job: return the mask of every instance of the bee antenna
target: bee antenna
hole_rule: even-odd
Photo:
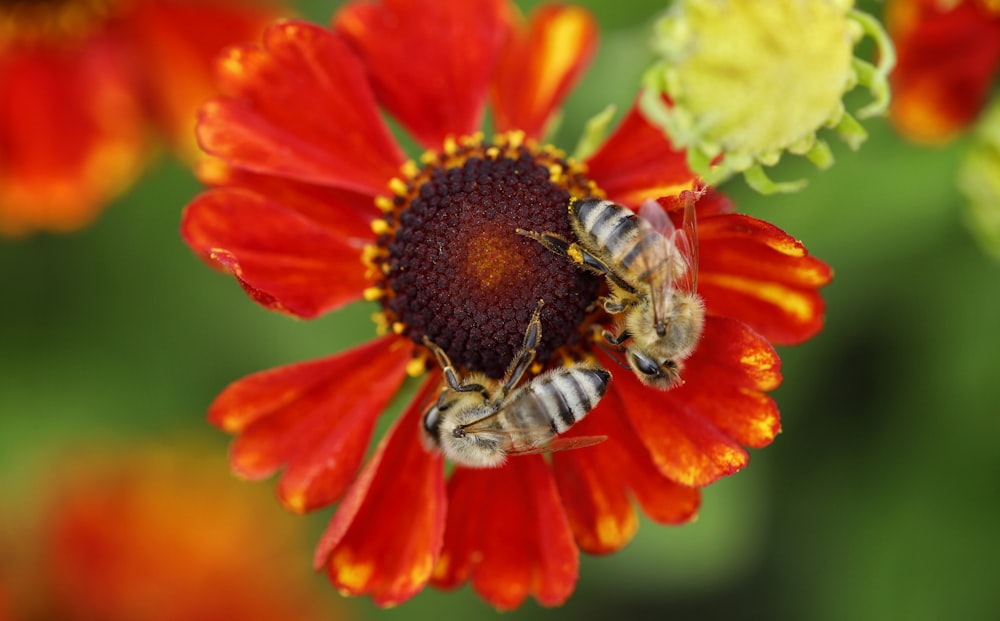
[[[631,367],[620,359],[618,355],[619,351],[612,351],[606,342],[602,340],[596,342],[600,348],[619,366],[624,369],[631,370]]]

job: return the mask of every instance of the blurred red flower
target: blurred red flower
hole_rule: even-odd
[[[895,127],[905,136],[915,141],[927,143],[941,143],[953,138],[977,118],[991,93],[1000,68],[1000,4],[990,0],[959,0],[952,2],[937,0],[891,0],[886,7],[886,23],[897,50],[897,63],[891,78],[893,95],[890,117]]]
[[[264,25],[277,15],[273,6],[246,0],[56,0],[45,2],[0,2],[0,235],[19,235],[38,230],[69,231],[86,225],[139,175],[152,150],[149,131],[152,126],[178,150],[189,157],[194,155],[194,111],[212,92],[211,62],[225,45],[256,39]]]
[[[8,574],[10,618],[119,621],[250,621],[343,619],[330,604],[321,607],[317,591],[308,587],[310,574],[294,561],[302,545],[296,530],[267,498],[225,475],[216,460],[200,449],[147,447],[78,454],[43,483],[41,508],[28,508],[31,525],[23,528],[17,540],[8,543],[18,572]],[[5,516],[9,519],[14,512],[7,506]],[[24,514],[27,508],[19,506],[16,513]]]
[[[210,421],[237,436],[231,450],[232,467],[243,477],[265,478],[282,469],[277,491],[285,506],[300,513],[341,501],[314,557],[341,592],[371,595],[378,605],[399,604],[430,583],[449,589],[469,580],[484,599],[502,610],[519,606],[529,594],[545,605],[561,604],[575,588],[579,550],[603,554],[625,546],[638,527],[633,498],[653,520],[674,524],[689,521],[699,508],[700,488],[745,466],[749,447],[767,446],[779,430],[778,410],[766,393],[780,384],[779,359],[770,343],[800,343],[822,326],[823,302],[817,290],[831,280],[831,270],[786,233],[760,220],[734,213],[726,198],[711,192],[697,203],[701,249],[700,289],[708,315],[701,343],[684,368],[684,385],[665,393],[645,387],[627,370],[617,370],[602,404],[568,434],[607,435],[608,441],[585,449],[511,458],[498,470],[453,469],[447,481],[442,458],[421,446],[421,414],[441,386],[441,373],[434,368],[369,460],[361,468],[377,419],[407,377],[435,365],[421,341],[425,334],[446,351],[457,367],[499,377],[517,349],[537,299],[545,298],[539,360],[552,367],[564,359],[595,358],[616,369],[590,338],[596,297],[602,283],[513,231],[517,228],[568,232],[566,206],[571,198],[598,194],[632,207],[651,197],[675,197],[697,183],[680,153],[632,107],[611,137],[579,163],[541,141],[552,117],[593,54],[598,32],[590,14],[574,6],[541,6],[523,21],[504,0],[350,3],[335,16],[331,30],[297,21],[272,25],[259,45],[236,47],[220,62],[222,96],[202,108],[198,130],[201,145],[216,158],[200,170],[210,188],[192,201],[182,219],[182,236],[201,257],[232,274],[256,303],[307,319],[364,297],[382,304],[376,320],[384,336],[333,356],[257,373],[232,383],[210,406]],[[427,152],[409,162],[382,116],[384,110]],[[498,136],[488,140],[478,134],[488,102]]]

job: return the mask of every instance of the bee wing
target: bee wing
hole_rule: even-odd
[[[567,437],[559,436],[553,439],[549,442],[539,446],[533,446],[522,448],[514,448],[507,451],[507,455],[523,455],[545,453],[589,447],[604,442],[608,437],[604,435],[599,435],[595,436],[581,436]]]
[[[504,452],[509,455],[519,455],[543,453],[587,447],[603,442],[608,436],[577,436],[571,437],[557,436],[553,437],[554,432],[551,427],[537,428],[530,428],[500,429],[494,426],[490,426],[492,421],[501,412],[497,411],[462,427],[467,436],[483,435],[493,440],[501,441]],[[538,439],[538,443],[529,442],[532,438]]]
[[[696,291],[699,264],[696,205],[697,201],[705,192],[705,187],[699,190],[683,193],[684,209],[682,228],[676,232],[675,244],[680,256],[687,266],[684,288],[690,292]]]
[[[650,302],[652,306],[654,319],[660,323],[662,309],[668,308],[680,270],[685,269],[685,264],[677,262],[682,255],[678,252],[675,242],[679,233],[660,203],[651,199],[644,202],[639,208],[639,242],[642,246],[639,255],[634,262],[637,268],[636,272],[640,279],[650,285]]]
[[[678,197],[671,197],[671,203],[680,205],[683,209],[681,228],[676,228],[660,201],[648,200],[643,203],[639,211],[640,220],[647,222],[651,229],[661,235],[666,242],[661,249],[656,251],[660,259],[665,255],[671,269],[663,270],[659,289],[669,294],[675,286],[689,292],[696,292],[698,269],[698,242],[696,205],[698,200],[707,191],[703,186],[689,191],[683,191]]]

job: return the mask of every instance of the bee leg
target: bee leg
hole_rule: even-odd
[[[445,352],[428,338],[425,334],[423,338],[424,345],[433,352],[438,363],[441,368],[447,384],[448,388],[455,392],[480,392],[488,399],[489,393],[482,385],[474,383],[466,384],[460,382],[450,360]]]
[[[610,314],[618,314],[623,312],[627,306],[624,302],[606,297],[602,299],[602,301],[604,310]]]
[[[535,240],[554,253],[566,257],[581,267],[597,273],[602,276],[610,276],[609,269],[605,263],[588,252],[574,242],[570,242],[558,234],[549,232],[542,233],[516,228],[517,233]]]
[[[515,231],[520,235],[527,237],[536,241],[552,252],[561,256],[570,257],[570,248],[576,244],[570,242],[558,234],[549,232],[540,233],[519,228]]]
[[[537,347],[541,339],[541,331],[540,312],[545,300],[539,299],[525,332],[525,336],[520,350],[505,373],[505,378],[500,393],[501,398],[505,397],[512,388],[518,383],[535,359]]]
[[[627,330],[623,330],[619,335],[615,335],[610,331],[606,329],[601,331],[602,338],[608,343],[618,347],[632,336]]]

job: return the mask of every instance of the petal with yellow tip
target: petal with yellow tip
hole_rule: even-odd
[[[419,437],[424,407],[438,388],[439,375],[424,383],[418,394],[380,444],[349,490],[323,535],[315,553],[314,565],[325,570],[333,584],[343,592],[353,595],[369,594],[378,606],[392,606],[409,599],[427,584],[440,552],[445,522],[445,481],[441,457],[425,450]]]

